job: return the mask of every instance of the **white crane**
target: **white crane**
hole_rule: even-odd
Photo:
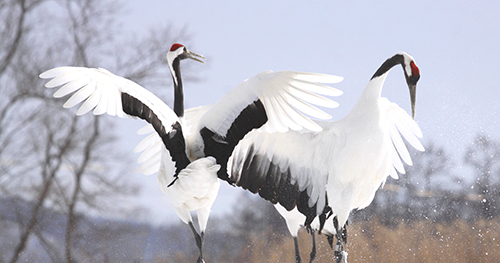
[[[175,211],[182,221],[189,225],[194,235],[200,254],[197,262],[204,262],[202,250],[203,238],[211,207],[217,195],[220,184],[217,177],[228,180],[227,161],[238,142],[250,131],[267,123],[267,132],[308,129],[314,131],[320,131],[321,127],[300,112],[316,118],[329,119],[329,115],[311,105],[312,104],[336,108],[337,103],[317,94],[331,95],[339,93],[336,89],[316,83],[338,83],[342,78],[322,74],[285,71],[278,72],[266,71],[246,80],[237,86],[211,107],[193,124],[186,127],[184,121],[182,82],[180,71],[180,61],[187,58],[202,62],[202,56],[187,50],[182,44],[173,44],[167,55],[168,64],[174,81],[174,106],[172,111],[165,103],[150,92],[134,82],[115,75],[103,68],[63,67],[55,68],[42,73],[39,77],[50,80],[45,86],[49,89],[63,85],[53,96],[62,97],[75,92],[63,106],[69,108],[85,101],[76,113],[82,115],[92,110],[94,115],[107,114],[120,117],[138,117],[150,123],[162,141],[160,159],[151,158],[150,162],[160,162],[158,181],[163,192],[169,196]],[[199,235],[192,222],[190,211],[197,211],[200,233]],[[175,164],[175,171],[172,171],[172,160]]]
[[[323,128],[323,132],[299,132],[291,131],[285,134],[273,134],[257,130],[248,134],[233,153],[232,168],[232,179],[240,186],[260,195],[264,198],[280,205],[289,211],[296,207],[306,218],[305,226],[309,225],[316,216],[322,214],[326,206],[330,206],[338,219],[337,240],[335,251],[337,262],[346,261],[341,240],[342,229],[346,222],[351,210],[364,208],[371,203],[377,190],[385,181],[389,175],[394,178],[398,178],[398,173],[405,173],[402,161],[412,166],[411,157],[402,139],[401,135],[415,148],[420,151],[424,149],[418,138],[422,137],[421,130],[413,119],[415,111],[416,85],[420,75],[419,70],[411,56],[403,51],[387,59],[374,74],[364,89],[358,101],[348,115],[338,121],[317,123]],[[381,96],[382,87],[390,69],[397,65],[402,66],[410,94],[412,116],[395,104]]]

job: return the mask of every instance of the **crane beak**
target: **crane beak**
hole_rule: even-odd
[[[410,97],[411,101],[412,118],[414,119],[415,114],[415,110],[416,92],[416,85],[414,84],[409,84]]]
[[[189,58],[196,61],[203,63],[204,63],[206,62],[200,59],[206,59],[205,57],[201,55],[188,50],[187,51],[187,58]]]

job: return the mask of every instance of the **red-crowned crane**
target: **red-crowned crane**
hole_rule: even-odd
[[[305,226],[309,225],[316,216],[324,214],[326,206],[330,206],[338,220],[337,237],[335,252],[337,262],[346,262],[346,257],[341,240],[342,230],[352,209],[363,209],[371,203],[377,190],[386,180],[389,175],[394,178],[398,178],[398,172],[404,174],[405,170],[402,161],[412,166],[411,157],[402,139],[401,135],[415,148],[420,151],[424,149],[418,138],[422,137],[421,130],[413,119],[415,112],[416,84],[420,77],[419,70],[410,54],[400,52],[387,59],[374,74],[364,89],[359,99],[351,111],[342,119],[332,122],[317,122],[324,130],[320,132],[299,132],[293,131],[283,134],[273,134],[258,130],[250,132],[237,147],[233,154],[231,179],[238,185],[260,195],[264,198],[280,205],[288,211],[296,207],[306,218]],[[396,104],[381,96],[382,87],[390,69],[397,65],[402,66],[410,94],[412,115],[410,116]]]
[[[200,254],[197,262],[204,262],[202,250],[203,238],[211,207],[217,195],[220,184],[218,178],[228,180],[227,163],[235,146],[250,131],[267,123],[268,132],[307,129],[320,132],[321,127],[301,113],[320,119],[327,119],[331,117],[311,104],[335,108],[338,104],[318,94],[337,94],[338,90],[317,83],[335,83],[342,81],[340,77],[321,74],[286,71],[275,72],[265,71],[242,82],[211,107],[189,127],[185,127],[182,82],[180,71],[180,61],[187,58],[202,62],[202,56],[190,51],[180,44],[173,44],[167,55],[168,64],[174,81],[174,106],[172,110],[160,99],[139,85],[127,79],[117,76],[102,68],[66,67],[55,68],[42,73],[39,77],[50,80],[45,86],[49,89],[63,85],[53,96],[62,97],[75,92],[64,105],[66,109],[85,101],[76,113],[81,115],[93,110],[93,114],[97,115],[106,113],[120,117],[138,117],[150,123],[162,141],[158,181],[163,192],[169,196],[175,211],[182,221],[189,225],[194,235]],[[194,227],[190,213],[193,209],[197,212],[200,234]],[[171,172],[172,160],[176,170]],[[185,130],[191,134],[184,134]]]

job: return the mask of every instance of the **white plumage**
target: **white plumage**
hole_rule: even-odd
[[[381,96],[382,87],[389,71],[395,65],[402,65],[410,92],[413,116],[415,100],[415,88],[420,75],[412,57],[408,54],[401,52],[386,60],[370,80],[352,110],[342,119],[332,122],[317,122],[324,130],[320,132],[302,132],[290,131],[284,134],[268,133],[262,130],[257,130],[250,132],[235,150],[232,171],[232,178],[237,184],[254,189],[267,199],[279,204],[290,210],[295,207],[307,217],[306,225],[316,216],[324,213],[326,203],[331,207],[339,222],[339,228],[336,232],[338,238],[336,255],[343,255],[343,249],[339,237],[342,227],[346,222],[351,210],[364,208],[371,203],[377,190],[385,181],[388,176],[397,177],[397,172],[404,174],[403,162],[411,166],[411,158],[403,141],[401,135],[415,148],[420,151],[424,149],[418,138],[422,138],[422,132],[416,123],[403,109]],[[266,196],[262,189],[270,189],[282,192],[282,196],[295,196],[295,204],[279,196]],[[247,182],[260,182],[259,185],[251,185]],[[337,261],[345,260],[338,256]]]
[[[200,230],[205,231],[211,207],[217,196],[220,185],[217,174],[221,166],[217,164],[215,158],[211,157],[196,159],[180,172],[178,176],[179,178],[174,187],[166,187],[171,183],[171,179],[169,175],[174,173],[165,171],[165,166],[161,166],[158,176],[158,180],[161,190],[168,195],[177,214],[184,223],[188,224],[192,221],[190,213],[191,210],[196,210],[197,212]],[[168,163],[167,159],[162,163]]]
[[[180,44],[173,44],[167,56],[174,83],[175,97],[173,110],[153,94],[130,80],[117,76],[102,68],[64,67],[52,69],[41,74],[40,78],[51,79],[46,85],[47,89],[63,85],[53,96],[62,97],[75,92],[63,106],[69,108],[83,102],[76,114],[81,115],[93,110],[96,115],[105,113],[122,117],[128,116],[141,118],[151,124],[156,134],[150,137],[138,146],[137,151],[146,150],[139,159],[143,164],[146,173],[153,173],[159,170],[158,179],[161,188],[170,198],[175,210],[180,218],[191,227],[200,251],[199,262],[203,262],[202,241],[211,205],[215,200],[220,184],[217,177],[230,181],[227,172],[227,161],[237,143],[250,131],[268,123],[267,132],[308,129],[320,132],[320,127],[302,113],[321,119],[329,119],[329,115],[310,104],[333,107],[339,104],[316,94],[335,95],[341,93],[337,90],[314,82],[329,83],[338,83],[342,78],[323,74],[282,71],[278,72],[266,71],[244,81],[210,107],[201,108],[201,111],[193,110],[194,117],[186,116],[191,122],[186,123],[183,106],[182,83],[180,76],[180,60],[188,58],[202,62],[199,58],[203,57],[188,50]],[[190,214],[194,209],[198,212],[201,235],[194,228]]]
[[[324,97],[314,94],[316,93],[333,96],[338,96],[342,94],[339,90],[316,83],[337,83],[341,81],[341,77],[320,74],[285,71],[276,72],[270,71],[264,71],[251,78],[246,80],[230,91],[219,101],[208,110],[208,114],[211,114],[212,118],[205,118],[200,119],[199,125],[207,127],[211,130],[221,134],[225,134],[229,128],[232,122],[249,102],[261,99],[264,106],[269,116],[269,120],[267,124],[268,132],[272,132],[276,131],[285,132],[289,129],[296,130],[300,130],[304,128],[314,131],[321,131],[320,127],[307,117],[300,113],[300,111],[319,119],[330,119],[331,116],[309,104],[307,102],[320,106],[334,108],[338,106],[338,103]],[[232,109],[228,115],[228,109]]]

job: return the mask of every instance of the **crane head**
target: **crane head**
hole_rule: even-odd
[[[206,63],[201,59],[206,59],[203,56],[188,50],[184,45],[178,43],[174,43],[167,54],[167,59],[168,65],[174,81],[174,83],[177,87],[181,87],[180,70],[180,61],[188,58],[202,63]]]
[[[408,54],[406,53],[400,53],[404,56],[404,61],[402,65],[404,69],[405,73],[406,81],[409,89],[411,102],[412,116],[413,119],[415,115],[416,88],[416,85],[420,77],[420,73],[419,69],[416,65],[413,58]]]
[[[412,112],[412,118],[414,118],[415,112],[416,90],[416,85],[420,77],[419,69],[416,65],[412,56],[405,52],[399,52],[385,61],[379,68],[372,77],[371,80],[386,75],[392,67],[399,64],[402,66],[405,74],[406,80],[410,93],[411,104]]]
[[[188,58],[202,63],[206,62],[200,59],[206,59],[205,57],[201,55],[188,50],[184,45],[178,43],[174,43],[171,47],[167,55],[167,59],[169,62],[169,64],[172,64],[175,59],[183,60]]]

